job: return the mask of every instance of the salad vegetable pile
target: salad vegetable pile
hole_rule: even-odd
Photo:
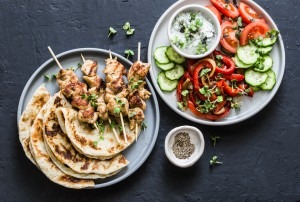
[[[254,10],[248,5],[242,2],[237,5],[235,1],[231,2],[228,0],[211,0],[212,5],[206,6],[215,13],[221,24],[222,34],[220,42],[221,51],[216,50],[208,57],[197,60],[185,58],[181,56],[170,46],[162,46],[155,49],[154,56],[157,67],[162,70],[158,75],[157,81],[162,91],[166,91],[170,92],[176,89],[176,94],[178,106],[183,111],[189,109],[192,113],[198,117],[214,121],[223,118],[228,115],[231,109],[240,109],[240,103],[239,98],[243,96],[248,96],[253,97],[255,92],[261,90],[272,90],[276,82],[276,73],[272,70],[273,60],[270,54],[275,43],[278,37],[279,31],[270,29],[263,16]]]

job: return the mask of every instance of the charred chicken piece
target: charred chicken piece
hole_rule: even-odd
[[[68,98],[72,98],[78,95],[81,96],[82,94],[86,94],[87,92],[87,86],[86,84],[79,81],[75,82],[71,82],[66,85],[62,90],[62,93]]]
[[[140,61],[136,61],[131,67],[128,72],[127,78],[131,81],[145,80],[146,76],[147,75],[150,68],[150,64],[148,63],[143,63]]]
[[[95,61],[89,60],[85,60],[85,61],[81,68],[82,72],[86,75],[90,77],[96,76],[97,72],[97,62]]]
[[[84,81],[87,83],[90,88],[97,87],[95,88],[99,89],[102,83],[102,79],[97,75],[93,76],[83,76]]]
[[[130,129],[134,129],[136,124],[140,124],[144,121],[145,117],[144,113],[142,109],[138,107],[134,107],[136,108],[129,109],[128,115],[129,121],[129,125]]]
[[[107,59],[105,60],[106,62],[106,66],[103,72],[108,75],[114,75],[112,74],[119,75],[126,75],[126,70],[124,66],[116,60],[114,59]],[[107,78],[106,79],[107,82],[111,82],[111,80]]]
[[[126,98],[121,98],[115,97],[110,99],[107,105],[107,109],[109,113],[116,117],[119,117],[120,115],[121,112],[123,116],[127,116],[128,114],[129,106],[128,102]]]
[[[86,109],[90,107],[89,102],[87,99],[83,99],[81,95],[76,95],[78,96],[73,97],[73,99],[71,103],[72,106],[77,108],[81,110],[82,110]]]
[[[61,90],[62,90],[70,83],[74,83],[78,82],[78,78],[76,74],[75,75],[74,71],[70,70],[65,70],[61,69],[57,75],[56,78],[57,81]]]
[[[97,121],[98,117],[97,113],[94,112],[94,108],[93,107],[89,107],[86,109],[79,110],[78,117],[79,120],[83,122],[90,123],[88,124],[93,124]]]
[[[144,100],[139,96],[138,91],[134,91],[136,92],[134,93],[130,96],[129,95],[128,100],[130,108],[133,108],[138,107],[142,109],[143,110],[147,109],[146,108],[146,104]]]
[[[110,88],[106,88],[105,90],[106,92],[104,98],[104,100],[107,104],[111,98],[116,98],[114,97],[122,98],[126,98],[129,92],[127,87],[125,84],[122,88],[122,91],[118,92],[120,93],[114,94],[114,93]]]

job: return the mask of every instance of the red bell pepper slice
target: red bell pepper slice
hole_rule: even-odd
[[[223,88],[226,94],[232,97],[234,97],[240,95],[241,95],[242,91],[240,88],[234,88],[226,83],[227,82],[223,82]]]
[[[184,76],[183,78],[182,76],[177,86],[176,94],[178,102],[182,102],[182,93],[181,95],[182,91],[182,87],[185,80]]]
[[[245,77],[244,75],[240,74],[234,74],[234,73],[230,75],[223,75],[221,76],[227,80],[232,81],[234,80],[238,82],[244,81]]]
[[[221,68],[217,66],[215,71],[216,73],[220,73],[225,75],[229,75],[233,73],[235,69],[235,64],[232,59],[222,54],[218,51],[214,51],[214,55],[217,56],[217,55],[222,56],[222,62],[226,65],[222,65],[222,68]]]
[[[193,75],[195,67],[194,64],[198,61],[195,59],[188,59],[187,61],[187,65],[188,71],[190,75]]]
[[[225,107],[225,111],[221,114],[220,115],[210,114],[206,114],[202,113],[196,109],[194,104],[190,101],[188,101],[188,107],[192,113],[201,118],[202,118],[214,121],[222,118],[226,116],[230,112],[230,108],[229,107]]]

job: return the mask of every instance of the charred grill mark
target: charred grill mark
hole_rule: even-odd
[[[66,159],[72,160],[72,152],[71,154],[70,150],[67,150],[63,151],[59,149],[61,148],[57,145],[55,145],[55,152],[59,154],[59,155],[64,157]]]
[[[118,162],[121,164],[126,164],[127,162],[126,158],[123,156],[120,157]]]
[[[87,142],[87,140],[83,137],[82,137],[77,134],[75,134],[74,137],[76,141],[80,143],[80,144],[84,146]]]
[[[45,134],[48,136],[53,137],[57,135],[57,134],[61,132],[61,130],[60,126],[56,123],[54,123],[51,128],[51,129],[50,131],[46,125],[45,128]]]
[[[62,99],[61,98],[57,96],[55,99],[54,104],[56,107],[61,107],[62,105],[61,101]]]
[[[87,170],[90,163],[87,161],[86,161],[84,165],[79,169],[83,170]]]
[[[65,176],[61,176],[60,179],[60,180],[65,181],[67,181],[73,183],[88,182],[87,180],[84,180],[76,178],[70,176],[64,175]]]

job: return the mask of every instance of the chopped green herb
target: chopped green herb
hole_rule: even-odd
[[[134,53],[131,49],[126,49],[124,52],[125,55],[127,55],[127,59],[135,54]]]
[[[142,130],[144,130],[148,127],[147,126],[144,121],[143,123],[142,121],[141,126]]]
[[[180,93],[184,96],[185,96],[190,92],[188,90],[184,90]]]
[[[44,77],[50,81],[51,80],[53,75],[48,74],[44,74]]]
[[[181,102],[177,102],[178,108],[181,110],[183,110],[183,103]]]
[[[237,23],[239,27],[242,27],[243,26],[242,22],[242,18],[240,17],[237,18]]]
[[[122,125],[118,125],[119,131],[122,132],[123,132],[123,128]]]
[[[222,60],[223,58],[223,56],[221,55],[217,55],[215,56],[217,60]]]
[[[82,66],[81,62],[80,64],[79,62],[77,65],[78,68],[81,68]]]
[[[110,124],[110,128],[115,128],[116,123],[115,122],[113,119]]]
[[[96,146],[98,145],[98,141],[94,141],[93,143],[95,147]]]
[[[130,29],[128,30],[127,30],[126,34],[128,35],[132,35],[134,33],[135,29]]]
[[[211,137],[212,143],[213,141],[213,146],[215,146],[218,138],[219,139],[221,138],[218,136],[213,136],[215,137]]]
[[[104,136],[102,135],[100,135],[99,139],[102,140],[104,140]]]
[[[223,101],[223,97],[224,96],[220,95],[218,96],[217,97],[217,102],[222,102]]]
[[[130,29],[130,24],[131,23],[127,22],[123,25],[123,30],[127,30]]]
[[[81,97],[83,99],[87,99],[88,96],[86,94],[82,94]]]
[[[200,77],[201,77],[208,74],[211,70],[210,68],[205,68],[201,70]]]
[[[112,35],[116,34],[117,32],[114,28],[110,27],[109,30],[108,38],[109,37]]]
[[[210,159],[209,163],[210,165],[214,165],[223,164],[223,162],[218,161],[218,156],[214,156]]]
[[[114,113],[117,114],[119,114],[121,110],[120,109],[119,107],[115,107],[114,109]]]

